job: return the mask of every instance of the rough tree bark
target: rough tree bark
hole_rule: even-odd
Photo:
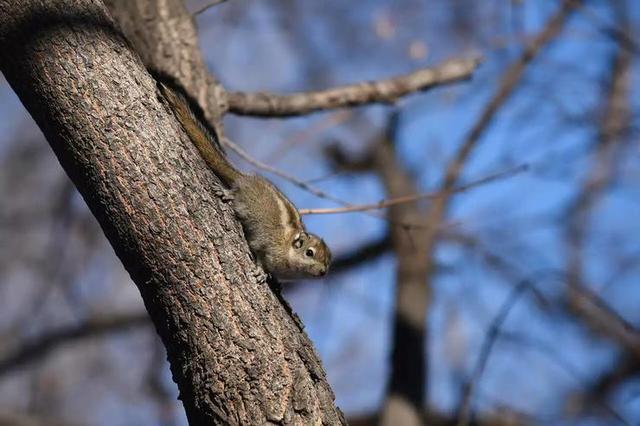
[[[202,108],[208,121],[221,133],[221,116],[227,108],[227,95],[224,89],[206,68],[198,44],[197,33],[192,15],[187,10],[181,0],[104,0],[105,4],[125,35],[147,66],[176,78]]]
[[[77,186],[142,295],[146,307],[166,347],[173,374],[191,424],[262,424],[267,423],[342,424],[345,420],[333,402],[333,395],[311,344],[288,309],[267,286],[257,284],[251,273],[254,267],[239,226],[228,207],[215,198],[210,190],[215,180],[157,95],[155,85],[139,58],[113,24],[104,5],[99,0],[0,0],[0,69],[44,133],[62,165]]]

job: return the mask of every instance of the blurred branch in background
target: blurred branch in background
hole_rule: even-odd
[[[428,371],[428,329],[426,324],[432,289],[424,281],[429,265],[424,258],[427,249],[425,236],[431,229],[425,219],[425,210],[423,205],[415,201],[410,203],[393,205],[386,211],[391,222],[407,222],[419,225],[422,229],[408,230],[401,227],[391,227],[389,231],[396,260],[396,272],[395,303],[392,323],[391,360],[391,369],[382,410],[380,424],[386,426],[401,424],[408,426],[424,423],[424,404],[427,395]],[[396,110],[392,115],[387,126],[386,133],[372,147],[373,168],[379,175],[390,198],[396,198],[417,193],[417,184],[414,178],[407,172],[398,159],[396,151],[399,138],[400,122],[400,112]]]
[[[532,287],[532,283],[526,279],[516,285],[498,310],[498,313],[489,326],[482,344],[479,355],[472,372],[463,389],[458,418],[457,426],[468,426],[472,417],[472,405],[475,390],[478,386],[489,359],[491,352],[510,311],[518,300],[522,293],[530,287]]]
[[[389,235],[385,235],[382,237],[365,243],[349,252],[335,258],[332,262],[331,270],[333,274],[344,272],[363,264],[371,261],[391,251],[391,239]]]
[[[600,30],[614,41],[619,44],[621,49],[626,49],[630,53],[637,55],[640,54],[640,47],[634,39],[634,36],[631,28],[625,20],[628,20],[628,16],[622,17],[618,14],[617,20],[618,18],[622,25],[616,26],[612,26],[603,21],[600,16],[593,12],[590,7],[584,7],[580,9],[580,13],[584,16],[591,22],[597,26]],[[619,1],[612,4],[614,7],[620,9],[626,7],[623,1]]]
[[[392,229],[392,240],[397,261],[396,300],[394,330],[392,346],[391,375],[387,397],[381,417],[383,425],[401,424],[405,425],[422,424],[422,407],[426,397],[425,382],[427,371],[425,364],[427,357],[425,324],[430,302],[430,296],[435,264],[435,247],[439,228],[446,214],[451,189],[455,186],[465,164],[473,149],[501,106],[505,103],[520,81],[528,64],[559,34],[572,7],[572,1],[565,1],[558,12],[526,47],[520,58],[506,70],[502,77],[497,91],[487,104],[467,137],[445,169],[441,189],[445,194],[431,201],[426,215],[414,204],[393,206],[389,210],[389,217],[394,221],[422,221],[425,230],[410,233],[396,228]],[[388,142],[381,145],[374,158],[388,192],[393,198],[416,192],[416,188],[394,158],[393,145]],[[398,119],[396,115],[389,127],[387,141],[394,141]],[[462,419],[464,425],[468,420],[463,412]]]
[[[635,378],[640,377],[640,359],[637,355],[626,352],[614,359],[610,368],[602,373],[584,387],[575,392],[575,394],[569,397],[568,405],[575,416],[585,412],[589,413],[593,411],[594,404],[598,404],[598,401],[606,401],[613,393],[627,382]]]
[[[623,349],[640,359],[640,330],[631,325],[609,307],[607,303],[591,288],[586,284],[583,272],[584,266],[583,256],[593,208],[604,195],[607,188],[614,183],[617,165],[625,147],[626,135],[629,130],[631,117],[630,108],[630,86],[632,56],[630,51],[619,43],[612,56],[608,79],[605,86],[603,108],[595,147],[590,166],[584,172],[585,177],[575,197],[569,204],[566,216],[566,252],[567,288],[566,303],[569,310],[595,333],[601,334],[615,342]],[[625,34],[629,31],[628,14],[624,2],[616,2],[611,6],[619,23],[620,31]]]
[[[0,377],[16,369],[45,358],[49,353],[66,344],[87,338],[100,337],[118,332],[126,331],[138,327],[151,325],[149,317],[146,312],[131,314],[116,314],[103,318],[92,319],[80,325],[67,327],[33,339],[8,353],[0,355]]]
[[[565,0],[558,11],[548,22],[540,33],[526,46],[520,58],[505,71],[499,81],[499,87],[487,104],[466,138],[452,159],[447,165],[443,177],[442,190],[449,190],[454,186],[474,148],[502,105],[506,102],[519,83],[527,67],[546,46],[559,34],[563,27],[567,17],[572,10],[571,1]],[[445,196],[434,200],[430,208],[427,223],[432,229],[437,229],[446,214],[449,198]],[[432,231],[424,236],[426,241],[427,264],[433,264],[434,260],[437,234]],[[461,408],[461,415],[460,424],[467,424],[470,410],[468,406],[472,389],[470,386]],[[434,273],[432,266],[427,269],[426,280],[426,285],[431,287]],[[486,347],[491,348],[490,344]]]
[[[49,417],[31,415],[27,413],[22,413],[12,412],[8,413],[0,411],[0,426],[80,426],[74,423],[63,421]]]
[[[346,207],[336,208],[299,209],[300,215],[321,214],[336,214],[361,212],[373,210],[384,209],[400,204],[411,203],[416,201],[434,199],[468,191],[476,187],[511,177],[528,170],[528,165],[521,165],[502,171],[491,174],[487,176],[458,186],[446,191],[411,194],[383,200],[376,203],[369,204],[351,205]]]
[[[391,372],[387,387],[387,395],[383,410],[380,414],[380,425],[400,424],[409,426],[422,424],[424,420],[423,404],[426,394],[427,361],[425,320],[428,308],[430,289],[424,286],[424,277],[426,273],[426,265],[424,261],[423,234],[428,229],[424,221],[424,207],[418,203],[420,197],[410,196],[417,192],[417,185],[398,160],[395,152],[400,128],[400,110],[394,110],[388,121],[384,134],[373,141],[367,153],[359,158],[351,158],[336,145],[330,150],[330,158],[339,170],[376,172],[384,185],[388,196],[392,199],[407,199],[402,203],[390,203],[387,213],[390,224],[412,223],[412,230],[399,226],[389,226],[389,236],[356,251],[345,263],[355,264],[383,253],[389,244],[397,260],[396,273],[396,289],[391,352]]]
[[[504,343],[507,343],[536,351],[548,358],[579,385],[581,389],[589,389],[589,380],[574,366],[566,359],[562,353],[563,345],[549,345],[539,340],[511,332],[501,331],[497,337]],[[631,426],[631,423],[616,410],[604,399],[592,399],[604,412],[608,416],[627,426]]]
[[[369,1],[364,8],[339,0],[321,2],[226,0],[104,0],[144,63],[177,77],[203,109],[208,120],[219,130],[224,111],[237,115],[225,118],[226,143],[242,160],[303,190],[291,193],[300,207],[316,207],[311,194],[345,207],[329,208],[327,212],[387,207],[357,215],[304,217],[330,243],[335,255],[329,278],[322,283],[292,282],[284,287],[318,347],[336,396],[352,425],[397,424],[459,425],[635,424],[640,416],[637,388],[640,377],[640,340],[638,304],[638,202],[637,103],[638,7],[637,1],[595,2],[532,0],[503,3],[436,0]],[[0,109],[0,125],[9,143],[0,144],[0,300],[6,301],[0,312],[0,424],[101,424],[106,417],[120,423],[184,425],[186,420],[161,347],[139,312],[141,301],[78,194],[70,190],[42,138],[29,135],[33,123],[15,124],[24,112],[5,96]],[[491,170],[506,170],[518,164],[530,164],[530,172],[467,192],[457,190]],[[482,52],[483,67],[469,59],[452,60],[461,68],[453,74],[439,76],[445,58],[464,58],[468,52]],[[263,92],[226,91],[211,70],[231,87],[273,88]],[[363,77],[396,76],[367,83],[340,85]],[[400,102],[398,97],[424,91],[429,93]],[[141,368],[131,369],[130,358],[139,358]],[[402,106],[392,117],[386,104]],[[442,78],[443,90],[429,91]],[[289,120],[250,119],[289,116]],[[198,196],[183,189],[181,197]],[[465,85],[448,83],[471,78]]]

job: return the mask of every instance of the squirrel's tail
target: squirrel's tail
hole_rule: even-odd
[[[214,133],[206,128],[203,121],[204,118],[199,118],[196,113],[197,106],[192,106],[183,93],[172,85],[158,80],[159,89],[170,105],[177,119],[184,129],[193,143],[196,147],[207,164],[229,189],[242,175],[239,171],[235,169],[227,159]]]

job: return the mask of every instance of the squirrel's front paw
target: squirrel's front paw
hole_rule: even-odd
[[[221,187],[216,187],[214,190],[214,194],[218,197],[224,202],[230,202],[234,200],[234,197],[233,192],[225,188]]]
[[[267,282],[269,278],[269,274],[264,272],[264,270],[260,267],[256,265],[253,271],[252,270],[252,274],[259,284],[263,284]]]

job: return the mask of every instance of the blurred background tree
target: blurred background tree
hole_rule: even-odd
[[[306,216],[308,227],[326,238],[336,257],[333,272],[323,281],[288,284],[284,294],[300,315],[321,356],[339,404],[352,424],[636,424],[640,418],[640,287],[640,153],[638,142],[638,71],[640,4],[635,0],[604,1],[504,0],[478,2],[469,0],[323,1],[230,0],[206,9],[206,1],[186,2],[197,21],[199,43],[208,67],[228,90],[284,92],[315,90],[406,73],[450,59],[482,54],[484,61],[471,80],[402,99],[391,106],[364,106],[278,120],[226,115],[225,133],[255,158],[351,203],[372,203],[384,198],[455,188],[506,170],[521,171],[467,190],[373,212]],[[0,142],[0,424],[172,425],[187,424],[159,340],[147,319],[140,297],[93,218],[36,127],[5,81],[1,87]],[[272,179],[302,208],[336,206],[276,176]],[[234,162],[253,168],[234,155]]]

